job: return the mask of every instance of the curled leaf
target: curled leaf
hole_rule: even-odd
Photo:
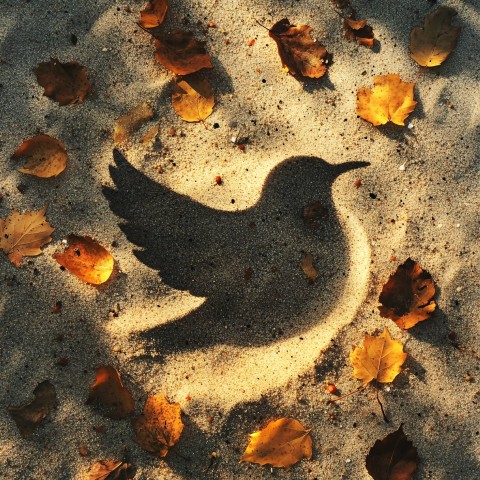
[[[46,134],[41,134],[24,141],[12,156],[12,159],[23,158],[27,158],[27,161],[23,167],[18,169],[19,172],[42,178],[48,178],[57,176],[65,170],[67,164],[68,156],[63,144],[59,141]]]
[[[106,282],[110,277],[114,268],[114,260],[111,254],[103,247],[90,237],[86,236],[77,236],[72,234],[67,237],[68,247],[63,253],[57,253],[52,256],[58,263],[67,269],[81,280],[96,285]]]
[[[168,9],[168,5],[167,0],[150,0],[146,5],[144,9],[140,12],[141,18],[138,24],[144,28],[155,28],[162,24],[165,18]]]
[[[356,40],[359,45],[365,46],[369,48],[373,48],[374,43],[374,39],[373,28],[367,24],[365,19],[357,20],[355,18],[355,14],[351,14],[353,15],[349,17],[342,16],[343,20],[344,35],[347,40],[352,41]]]
[[[250,435],[250,441],[240,461],[255,463],[262,465],[269,464],[275,467],[280,467],[289,468],[303,458],[311,459],[312,453],[312,440],[310,434],[310,430],[306,430],[300,422],[292,418],[282,418],[282,419],[271,421],[265,428]]]
[[[68,105],[78,103],[82,103],[90,92],[91,88],[90,84],[88,80],[85,68],[76,62],[61,63],[58,59],[52,59],[48,62],[40,63],[34,71],[38,82],[44,89],[44,95],[58,102],[60,106]]]
[[[89,471],[83,476],[83,480],[132,480],[134,477],[134,473],[132,465],[122,461],[97,461],[91,465]]]
[[[147,121],[152,119],[154,113],[150,106],[145,102],[144,102],[131,109],[125,114],[115,120],[114,131],[114,141],[117,145],[125,142]]]
[[[435,294],[435,286],[432,278],[429,273],[422,269],[420,265],[409,258],[401,265],[397,269],[395,273],[391,275],[389,279],[382,289],[379,300],[382,305],[379,308],[381,317],[392,319],[400,328],[405,329],[411,328],[419,322],[430,318],[433,314],[436,308],[436,304],[433,298]]]
[[[179,78],[176,80],[172,97],[172,105],[178,115],[184,120],[190,122],[196,122],[205,120],[212,112],[215,103],[213,91],[207,80],[190,76]]]
[[[404,121],[407,117],[415,108],[417,102],[413,100],[415,83],[403,82],[397,74],[389,74],[384,76],[376,76],[374,79],[374,89],[360,88],[357,93],[357,114],[364,119],[376,126],[385,124],[390,121],[398,125],[404,125]]]

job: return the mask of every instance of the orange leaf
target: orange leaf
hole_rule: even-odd
[[[106,282],[112,274],[115,262],[111,254],[103,247],[90,237],[86,236],[77,236],[72,234],[67,237],[68,247],[63,253],[57,253],[52,256],[58,263],[67,269],[81,280],[96,285]]]
[[[385,76],[376,76],[374,79],[374,89],[364,88],[360,88],[357,93],[357,114],[364,119],[376,126],[385,124],[390,121],[398,125],[404,125],[404,121],[409,114],[415,109],[417,102],[413,100],[415,83],[403,82],[397,74],[389,74]]]
[[[18,169],[19,172],[42,178],[48,178],[57,176],[65,170],[67,164],[68,156],[63,144],[59,141],[46,134],[41,134],[24,141],[11,157],[14,159],[26,157],[28,159],[24,167]]]
[[[133,134],[136,131],[142,126],[142,124],[153,118],[153,111],[149,105],[145,102],[143,102],[115,120],[114,129],[114,141],[116,145],[126,142]]]
[[[172,105],[178,115],[184,120],[190,122],[196,122],[205,120],[212,112],[215,103],[213,91],[207,80],[198,78],[194,76],[181,77],[176,80],[172,97]]]
[[[181,417],[181,406],[177,403],[169,403],[163,394],[157,394],[148,398],[146,401],[143,414],[135,418],[132,423],[136,436],[134,439],[144,450],[160,457],[165,457],[170,447],[174,446],[179,440],[184,426]]]
[[[44,95],[58,102],[60,106],[78,103],[82,103],[90,92],[91,88],[87,76],[85,68],[76,62],[61,63],[58,59],[52,59],[48,62],[40,63],[34,71],[36,75],[38,83],[44,88]]]
[[[374,36],[372,27],[366,24],[366,20],[356,20],[353,16],[349,18],[342,15],[343,21],[343,25],[345,38],[349,41],[356,40],[358,44],[365,46],[369,48],[373,48],[374,42]]]
[[[91,465],[89,470],[83,477],[84,480],[130,480],[134,478],[134,474],[132,465],[122,461],[97,461]]]
[[[147,3],[144,9],[140,12],[141,16],[139,23],[143,28],[155,28],[162,24],[165,18],[167,11],[168,7],[167,0],[152,0]]]
[[[435,286],[432,278],[429,273],[422,269],[420,265],[409,258],[401,265],[397,269],[395,273],[391,275],[389,279],[382,289],[379,300],[382,305],[379,308],[381,317],[392,319],[400,328],[405,329],[411,328],[419,322],[430,318],[433,314],[436,308],[436,304],[433,298],[435,294]]]
[[[282,418],[282,419],[271,421],[265,428],[250,435],[250,441],[240,461],[255,463],[262,465],[269,464],[275,467],[283,467],[287,469],[305,457],[310,460],[312,453],[312,440],[310,434],[310,430],[306,430],[301,423],[294,419],[290,418]]]
[[[115,419],[120,419],[134,414],[134,402],[131,393],[124,387],[119,374],[117,370],[110,366],[103,366],[96,369],[96,378],[94,383],[91,387],[87,403],[98,402],[104,406],[106,411],[106,416]]]
[[[16,210],[14,210],[12,215],[8,217],[4,220],[0,219],[0,247],[16,267],[19,267],[21,261],[24,256],[36,256],[42,253],[41,247],[53,240],[50,235],[55,230],[46,220],[45,214],[47,206],[37,211],[21,213]]]
[[[310,282],[311,283],[315,283],[318,278],[319,274],[318,270],[314,262],[313,256],[309,254],[305,254],[301,261],[301,267],[304,273]]]
[[[398,341],[391,339],[388,329],[385,327],[383,333],[376,337],[366,334],[363,347],[356,347],[350,354],[350,360],[354,368],[354,376],[362,381],[366,384],[374,380],[381,383],[391,383],[401,371],[401,366],[404,362],[407,356],[403,351],[403,345]]]

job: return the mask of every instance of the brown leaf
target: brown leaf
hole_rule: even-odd
[[[354,14],[349,18],[342,15],[343,21],[344,34],[346,39],[350,41],[356,40],[359,45],[365,46],[369,48],[373,48],[374,42],[374,36],[372,27],[366,24],[366,20],[356,20]]]
[[[68,156],[63,144],[59,141],[46,134],[41,134],[24,141],[12,156],[12,159],[27,158],[27,162],[23,167],[18,169],[19,172],[42,178],[48,178],[57,176],[65,170],[67,164]]]
[[[364,88],[360,88],[357,93],[357,114],[364,119],[376,126],[385,124],[390,121],[398,125],[404,125],[404,121],[407,117],[415,108],[417,102],[413,100],[415,83],[403,82],[397,74],[390,74],[383,76],[376,76],[374,79],[374,89]]]
[[[381,383],[391,383],[401,371],[401,366],[405,361],[407,354],[403,352],[403,346],[400,341],[392,340],[387,328],[385,327],[383,333],[375,337],[366,334],[363,347],[356,347],[350,354],[350,360],[354,368],[354,377],[361,380],[366,384],[374,380]]]
[[[414,27],[410,36],[410,50],[412,59],[416,61],[419,65],[426,67],[433,67],[442,64],[450,54],[455,47],[460,30],[460,28],[451,24],[452,18],[458,13],[452,8],[443,5],[438,7],[435,11],[426,16],[424,22],[424,27]]]
[[[72,234],[67,237],[68,247],[63,253],[57,253],[52,256],[58,263],[67,269],[81,280],[93,284],[98,285],[107,281],[110,277],[113,271],[115,262],[111,254],[103,247],[90,237],[86,236],[77,236]]]
[[[212,112],[215,103],[213,91],[206,79],[191,76],[177,78],[175,84],[172,96],[172,105],[178,115],[184,120],[190,122],[196,122],[205,120]]]
[[[97,461],[90,466],[90,470],[83,477],[84,480],[131,480],[135,477],[133,470],[132,465],[122,461]]]
[[[433,298],[435,294],[435,286],[432,278],[430,274],[421,268],[419,264],[408,258],[405,263],[399,266],[394,274],[391,275],[382,290],[379,300],[382,305],[379,308],[381,317],[392,319],[401,329],[409,329],[418,323],[431,317],[436,309],[436,304]]]
[[[177,29],[168,34],[160,32],[155,32],[155,36],[156,60],[177,75],[187,75],[198,71],[204,68],[213,68],[211,61],[211,57],[206,51],[204,47],[206,42],[200,42],[193,38],[193,33]]]
[[[145,102],[131,109],[125,114],[115,120],[114,129],[114,141],[117,145],[125,142],[147,121],[152,119],[154,113],[150,106]]]
[[[60,106],[68,105],[78,103],[82,103],[90,92],[91,88],[90,84],[88,80],[85,68],[76,62],[61,63],[58,59],[52,59],[48,62],[40,63],[34,71],[36,75],[38,83],[44,88],[44,95],[58,102]]]
[[[403,431],[402,424],[397,431],[391,433],[381,440],[377,440],[367,456],[366,461],[366,468],[374,480],[411,480],[417,468],[419,460],[416,447],[407,438]]]
[[[43,420],[47,417],[50,412],[57,404],[56,392],[54,386],[48,381],[44,381],[35,388],[33,393],[36,398],[29,404],[22,407],[9,407],[8,412],[16,423],[22,437],[27,438],[31,437],[35,430]]]
[[[47,207],[46,206],[37,211],[21,213],[15,209],[12,215],[8,217],[4,220],[0,219],[0,247],[16,267],[20,266],[21,261],[24,256],[36,256],[42,253],[41,247],[53,240],[50,235],[55,230],[46,220],[45,214]]]
[[[107,414],[105,415],[113,419],[120,419],[134,414],[134,403],[133,398],[129,390],[124,387],[119,374],[116,369],[110,366],[103,366],[96,369],[96,379],[94,383],[91,387],[87,403],[98,402],[104,406]]]
[[[155,28],[162,24],[165,18],[168,8],[167,0],[150,0],[146,5],[144,9],[140,12],[141,16],[139,23],[140,26],[144,28]]]
[[[294,419],[290,418],[282,418],[282,419],[271,421],[265,428],[250,435],[250,441],[240,461],[255,463],[262,465],[269,464],[275,467],[280,467],[289,468],[303,458],[311,459],[312,453],[312,440],[310,434],[310,430],[306,430],[301,423]]]
[[[306,25],[296,26],[289,23],[288,19],[285,18],[276,23],[269,31],[269,36],[275,40],[282,63],[283,67],[288,69],[290,74],[313,78],[321,78],[326,72],[330,57],[325,47],[311,37],[312,27]]]
[[[160,457],[165,457],[170,447],[174,446],[179,440],[184,426],[181,417],[181,406],[177,403],[169,403],[163,394],[157,394],[147,398],[143,413],[131,421],[136,435],[134,441],[139,444],[142,449]]]
[[[301,267],[304,273],[311,283],[315,283],[319,275],[318,270],[314,262],[313,256],[309,254],[304,254],[304,255],[301,261]]]
[[[320,224],[319,220],[324,219],[328,217],[328,209],[322,205],[320,201],[316,201],[312,203],[307,205],[303,209],[302,215],[304,220],[307,224],[313,228],[319,228]]]

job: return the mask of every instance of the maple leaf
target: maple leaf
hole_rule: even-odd
[[[85,68],[76,62],[61,63],[58,59],[52,59],[48,62],[40,63],[34,71],[38,82],[44,89],[44,95],[58,102],[60,106],[78,103],[82,103],[90,92],[91,88],[90,84],[88,80]]]
[[[318,270],[315,264],[313,256],[309,254],[304,254],[304,255],[300,263],[302,269],[305,275],[311,283],[315,283],[318,278],[319,274]]]
[[[403,264],[398,267],[395,273],[391,275],[382,290],[379,300],[382,305],[379,308],[381,317],[392,319],[400,328],[405,329],[411,328],[418,323],[431,317],[436,309],[436,304],[433,298],[435,294],[435,286],[432,278],[430,274],[421,268],[419,264],[408,258]]]
[[[452,8],[444,6],[440,6],[436,10],[425,17],[423,28],[419,27],[414,27],[410,36],[410,51],[412,59],[420,65],[426,67],[433,67],[442,64],[450,54],[455,47],[460,30],[460,27],[451,24],[452,18],[458,13]]]
[[[35,430],[57,404],[56,392],[54,387],[49,381],[45,381],[36,386],[33,392],[35,399],[29,404],[22,407],[9,407],[8,412],[16,423],[22,437],[27,438],[31,437]]]
[[[114,129],[114,141],[116,145],[126,142],[132,134],[136,131],[147,121],[152,119],[154,113],[150,106],[145,102],[143,102],[115,120]]]
[[[263,429],[250,434],[250,441],[240,461],[255,463],[262,465],[269,464],[275,467],[283,467],[288,469],[303,458],[311,459],[312,453],[312,440],[310,434],[310,430],[306,430],[300,422],[292,418],[284,418],[272,421]]]
[[[117,370],[110,366],[102,366],[96,369],[96,377],[95,381],[90,388],[90,391],[87,403],[98,402],[104,406],[106,411],[106,416],[115,419],[120,419],[134,414],[134,403],[133,398],[128,389],[124,387],[119,374]]]
[[[404,125],[404,121],[409,114],[415,109],[417,102],[413,100],[415,83],[403,82],[397,74],[390,74],[383,76],[376,76],[374,79],[374,89],[364,88],[360,88],[357,93],[357,114],[364,119],[376,126],[385,124],[390,121],[398,125]]]
[[[160,457],[165,457],[170,447],[174,446],[179,440],[184,426],[181,417],[181,406],[177,403],[170,403],[163,394],[157,394],[147,398],[144,408],[143,414],[133,419],[132,423],[136,436],[134,440],[144,450]]]
[[[290,24],[288,19],[285,18],[275,23],[269,31],[269,36],[275,40],[282,63],[283,67],[288,69],[288,72],[292,75],[299,75],[312,78],[320,78],[326,73],[328,64],[331,58],[326,49],[321,43],[313,39],[311,35],[313,28],[307,25],[296,26]]]
[[[165,18],[168,9],[168,5],[167,0],[151,0],[140,13],[141,17],[139,23],[140,26],[144,28],[155,28],[162,24]]]
[[[205,120],[212,112],[215,103],[213,91],[207,80],[198,78],[195,76],[190,76],[186,77],[181,77],[176,80],[172,97],[172,105],[178,115],[184,120],[190,122],[196,122]]]
[[[19,172],[42,178],[48,178],[57,176],[65,170],[67,163],[68,155],[62,143],[49,135],[41,134],[24,141],[12,156],[12,159],[23,158],[27,158],[27,162],[23,167],[18,169]]]
[[[401,366],[405,361],[407,354],[403,352],[403,346],[400,341],[392,340],[388,330],[385,326],[383,333],[376,337],[366,334],[363,347],[356,347],[350,354],[350,360],[354,368],[354,376],[367,384],[374,380],[381,383],[391,383],[401,371]]]
[[[366,459],[366,467],[370,475],[376,480],[411,480],[416,470],[419,459],[416,448],[411,441],[409,441],[403,431],[402,424],[397,431],[391,433],[381,440],[377,440],[369,452]]]
[[[374,43],[374,39],[373,28],[366,23],[365,19],[357,20],[355,19],[355,15],[354,13],[349,17],[341,15],[343,22],[344,35],[347,40],[351,41],[356,40],[359,45],[365,46],[369,48],[373,48]]]
[[[107,281],[110,277],[114,268],[115,262],[111,254],[103,247],[90,237],[86,236],[77,236],[72,234],[67,237],[68,247],[63,253],[55,253],[53,257],[58,263],[67,269],[81,280],[93,284],[98,285]]]
[[[123,461],[97,461],[91,465],[89,470],[83,477],[84,480],[130,480],[134,478],[134,473],[132,465]]]
[[[15,209],[12,215],[8,217],[4,220],[0,219],[0,247],[16,267],[20,266],[21,261],[24,256],[36,256],[42,253],[41,247],[53,240],[50,235],[55,230],[46,220],[45,212],[48,206],[45,206],[38,211],[21,213]]]

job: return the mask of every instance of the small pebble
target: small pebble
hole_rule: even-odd
[[[102,48],[102,52],[107,52],[108,50],[108,48],[104,47]]]
[[[460,286],[456,288],[456,291],[459,292],[464,288]]]
[[[405,165],[403,164],[399,166],[399,170],[402,171],[406,170],[405,169]]]
[[[460,228],[460,224],[457,223],[456,226],[456,228]]]
[[[348,457],[345,461],[347,462],[345,463],[351,463],[351,459],[349,458]]]
[[[414,128],[414,125],[411,123],[408,124],[408,129],[410,129],[410,130]]]
[[[119,345],[115,345],[113,348],[113,350],[116,354],[117,353],[121,352],[121,347]]]

